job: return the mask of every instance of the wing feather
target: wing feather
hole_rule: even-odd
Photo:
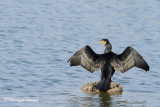
[[[117,65],[116,66],[112,64],[113,62],[112,60],[111,65],[115,68],[113,69],[118,70],[122,72],[123,73],[135,66],[144,70],[147,71],[149,70],[149,66],[148,65],[141,55],[134,49],[132,47],[128,47],[119,55],[117,55],[118,61]]]
[[[81,49],[74,54],[67,62],[70,62],[70,66],[76,66],[80,65],[87,70],[91,72],[93,72],[101,69],[105,63],[107,58],[106,59],[106,55],[104,54],[100,55],[95,53],[87,44],[86,46]]]

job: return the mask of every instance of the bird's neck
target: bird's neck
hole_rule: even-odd
[[[109,42],[109,44],[107,44],[105,49],[104,52],[104,53],[108,53],[112,51],[112,46]]]

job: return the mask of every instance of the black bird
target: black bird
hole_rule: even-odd
[[[105,91],[109,89],[110,87],[111,78],[113,75],[115,71],[114,69],[109,62],[110,61],[106,61],[106,65],[105,63],[104,67],[101,68],[101,79],[98,84],[97,83],[96,89],[99,89],[101,91]],[[105,47],[106,45],[105,51],[104,49],[104,53],[108,53],[111,52],[112,48],[112,46],[109,41],[108,39],[102,39],[102,40],[98,42],[101,42]]]
[[[130,46],[125,49],[121,54],[117,54],[111,51],[112,50],[112,46],[108,40],[109,39],[102,39],[100,42],[106,46],[106,48],[104,52],[104,54],[97,54],[87,45],[82,48],[75,53],[67,62],[70,62],[70,66],[76,66],[80,65],[84,68],[92,73],[101,69],[102,73],[101,74],[101,80],[96,87],[98,89],[101,91],[107,91],[110,87],[111,78],[114,73],[115,70],[117,70],[123,73],[135,66],[144,70],[147,71],[149,70],[149,66],[148,65],[141,55],[134,49],[131,47]]]

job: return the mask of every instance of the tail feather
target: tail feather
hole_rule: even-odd
[[[96,89],[99,89],[99,91],[103,91],[104,92],[108,90],[109,90],[110,86],[110,82],[112,81],[109,80],[100,80],[96,87]]]

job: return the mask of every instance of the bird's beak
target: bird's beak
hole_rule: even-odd
[[[107,43],[104,41],[98,41],[104,45]]]

